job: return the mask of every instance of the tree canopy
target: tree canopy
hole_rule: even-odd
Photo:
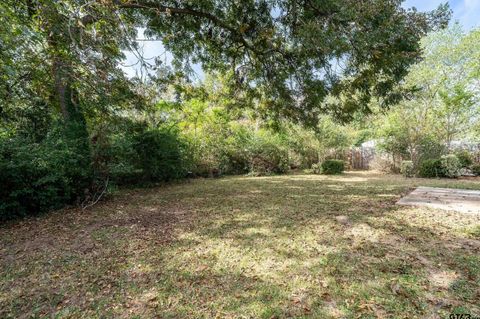
[[[480,51],[479,39],[480,31],[474,30],[465,35],[460,25],[455,24],[448,28],[431,33],[420,42],[424,53],[422,61],[411,67],[410,71],[402,85],[412,89],[412,94],[384,116],[380,116],[380,138],[384,139],[384,145],[389,152],[407,155],[416,163],[422,159],[422,153],[428,156],[441,153],[444,147],[448,151],[452,151],[452,141],[459,140],[478,142],[478,125],[480,112],[479,103],[479,71],[480,66],[478,58]]]
[[[314,122],[320,113],[332,113],[339,119],[349,120],[356,111],[368,112],[368,102],[373,98],[379,98],[384,106],[399,100],[403,94],[393,88],[405,76],[409,66],[420,58],[419,39],[429,31],[444,27],[448,21],[450,12],[446,4],[432,12],[424,13],[402,8],[400,0],[337,0],[319,1],[279,0],[221,1],[217,0],[183,1],[116,0],[106,1],[66,0],[56,1],[34,0],[6,1],[0,4],[1,24],[12,26],[0,32],[2,85],[0,92],[2,115],[7,118],[21,104],[55,105],[67,119],[72,108],[96,111],[131,105],[137,92],[131,80],[125,77],[118,65],[124,56],[123,51],[139,49],[136,40],[138,28],[145,28],[145,37],[158,40],[175,56],[172,65],[160,68],[156,78],[167,82],[187,76],[192,63],[200,63],[205,71],[218,71],[229,75],[231,94],[248,105],[262,100],[266,114],[285,116],[305,123]],[[158,67],[162,59],[158,59],[153,63]]]

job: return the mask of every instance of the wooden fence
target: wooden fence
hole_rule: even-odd
[[[375,157],[375,149],[372,147],[358,147],[350,149],[348,156],[348,160],[350,168],[353,169],[366,170],[370,168],[371,163]]]
[[[379,166],[379,159],[389,163],[389,167],[394,170],[399,169],[402,158],[397,156],[397,157],[383,153],[376,152],[375,147],[370,147],[365,146],[361,147],[355,147],[346,152],[346,156],[345,157],[350,169],[366,170],[371,169],[382,169],[375,166]],[[468,148],[466,147],[458,146],[452,149],[452,153],[460,150],[464,150],[468,151],[471,155],[474,163],[480,163],[480,146],[476,145],[476,147],[472,147]],[[376,165],[374,162],[375,159]]]

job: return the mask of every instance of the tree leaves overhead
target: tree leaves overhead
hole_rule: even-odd
[[[175,56],[179,65],[186,65],[187,61],[200,62],[205,69],[229,70],[237,76],[237,87],[247,90],[262,91],[265,98],[271,101],[271,107],[290,117],[306,120],[317,117],[320,112],[333,112],[346,120],[357,110],[367,111],[366,106],[372,96],[381,97],[385,105],[398,100],[398,92],[392,92],[394,87],[405,75],[409,66],[418,60],[420,52],[418,41],[427,31],[444,26],[450,17],[448,7],[442,6],[431,14],[402,9],[400,0],[378,0],[358,1],[354,0],[304,1],[249,1],[235,2],[211,1],[160,1],[164,8],[158,11],[159,1],[143,1],[127,2],[125,6],[144,5],[140,13],[147,17],[147,35],[161,38],[165,45]],[[337,96],[328,103],[323,103],[328,95]]]
[[[161,40],[174,57],[172,72],[186,75],[192,63],[200,63],[205,70],[231,74],[232,92],[248,97],[252,103],[263,103],[266,111],[306,123],[315,121],[321,113],[332,113],[339,119],[348,120],[357,111],[368,112],[368,103],[372,97],[380,98],[385,105],[397,101],[402,93],[392,89],[403,79],[409,66],[420,58],[419,38],[430,30],[440,28],[448,22],[450,12],[445,4],[429,14],[403,9],[399,0],[250,0],[240,1],[206,0],[185,1],[171,0],[105,0],[101,1],[69,0],[54,1],[22,0],[4,7],[14,6],[9,15],[25,19],[27,28],[37,31],[43,38],[39,50],[46,53],[48,65],[61,58],[68,67],[69,78],[60,81],[71,81],[79,96],[91,104],[108,105],[114,94],[124,91],[130,84],[120,73],[118,64],[122,57],[122,49],[136,49],[137,44],[134,38],[135,28],[145,28],[145,36]],[[12,42],[2,34],[2,41]]]
[[[455,148],[455,144],[462,140],[462,147],[468,147],[468,141],[477,143],[479,134],[476,128],[480,120],[479,94],[478,57],[480,53],[479,30],[474,30],[465,35],[460,25],[454,23],[451,27],[431,33],[421,40],[423,60],[411,68],[403,84],[404,88],[414,88],[410,98],[400,103],[391,111],[384,116],[379,117],[377,125],[379,129],[378,136],[386,150],[392,154],[407,156],[417,165],[423,160],[439,157],[446,151],[451,151]]]

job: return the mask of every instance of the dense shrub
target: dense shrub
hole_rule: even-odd
[[[288,150],[282,145],[281,137],[265,132],[258,132],[253,138],[249,147],[249,170],[252,175],[262,175],[279,174],[287,172],[289,168]]]
[[[195,176],[200,176],[209,177],[226,174],[242,174],[249,173],[253,175],[260,175],[281,174],[287,172],[290,168],[288,143],[281,134],[271,131],[262,129],[258,130],[249,125],[234,123],[229,123],[222,126],[217,123],[208,123],[202,129],[193,134],[189,133],[185,134],[190,143],[193,161],[192,171]]]
[[[252,132],[240,125],[232,127],[224,126],[214,124],[207,125],[197,132],[184,132],[184,136],[188,142],[191,162],[190,168],[194,176],[211,177],[226,174],[243,174],[248,172],[249,168],[249,150],[248,148],[251,143]]]
[[[180,178],[185,176],[188,170],[187,155],[187,145],[179,136],[177,130],[165,128],[151,129],[144,128],[139,131],[128,134],[117,134],[112,137],[110,149],[109,171],[108,173],[113,182],[120,185],[146,183],[168,181]]]
[[[479,176],[480,176],[480,164],[474,164],[473,166],[472,164],[471,170],[474,175]]]
[[[185,176],[186,170],[184,163],[184,151],[185,147],[175,130],[161,129],[155,129],[146,131],[134,136],[133,141],[133,145],[138,157],[138,162],[136,164],[143,174],[143,180],[148,181],[167,181]]]
[[[424,160],[440,158],[445,152],[445,144],[440,141],[436,138],[432,136],[427,135],[422,137],[417,148],[417,158],[416,156],[415,166],[424,161]]]
[[[223,140],[223,146],[221,150],[221,162],[220,169],[225,174],[243,174],[248,173],[250,166],[250,146],[254,137],[253,132],[243,125],[237,125],[229,128],[228,137]]]
[[[191,165],[190,165],[193,176],[210,177],[218,175],[223,173],[221,169],[222,165],[222,156],[221,145],[217,145],[211,140],[206,138],[204,139],[199,138],[198,140],[190,139],[188,144],[191,151]]]
[[[414,165],[412,161],[402,161],[400,171],[401,169],[401,174],[405,176],[406,177],[413,177],[414,175]]]
[[[91,163],[91,156],[88,142],[85,138],[84,127],[78,123],[71,123],[66,125],[62,124],[57,125],[41,142],[36,143],[26,139],[17,137],[6,139],[0,141],[0,199],[0,219],[4,220],[16,217],[36,214],[61,207],[73,203],[86,195],[92,182],[93,175]]]
[[[345,167],[344,161],[340,160],[325,160],[321,165],[321,173],[324,174],[340,174],[344,171],[344,167]]]
[[[311,131],[306,130],[299,126],[288,127],[285,133],[286,143],[289,150],[290,168],[301,168],[306,169],[311,168],[315,164],[319,162],[319,153],[324,151],[320,143],[320,139]]]
[[[462,168],[460,161],[455,154],[443,155],[440,159],[431,159],[421,162],[419,169],[419,176],[427,178],[442,177],[455,178],[461,175]]]
[[[450,155],[445,155],[441,157],[442,172],[444,176],[451,178],[455,178],[460,176],[460,171],[462,167],[460,161],[457,157],[457,156],[453,154],[448,154]]]
[[[420,177],[429,178],[443,177],[443,171],[442,164],[441,160],[437,159],[429,159],[422,161],[420,164],[418,173]]]
[[[286,173],[290,168],[309,167],[321,157],[328,158],[328,153],[336,158],[341,154],[335,147],[339,141],[335,127],[323,132],[332,132],[331,137],[321,140],[315,132],[298,126],[260,126],[251,120],[229,118],[228,114],[206,108],[187,116],[194,116],[184,122],[185,114],[168,116],[160,121],[152,122],[147,119],[141,121],[126,117],[115,117],[106,121],[89,121],[90,135],[87,129],[87,122],[80,113],[74,111],[68,123],[49,127],[47,137],[42,134],[34,135],[29,131],[8,140],[5,133],[0,141],[0,182],[2,186],[0,193],[0,219],[39,213],[71,204],[89,202],[98,192],[111,187],[129,185],[145,185],[190,176],[214,177],[223,174],[240,174],[265,175]],[[342,173],[345,164],[341,161],[327,161],[317,169],[327,174]]]
[[[133,136],[127,133],[128,134],[112,134],[109,138],[109,145],[99,149],[106,153],[106,165],[107,167],[105,175],[115,184],[120,185],[135,185],[142,179],[143,172],[137,163],[139,162],[138,155],[135,150]]]
[[[460,162],[461,167],[464,168],[469,168],[473,163],[473,158],[470,152],[466,151],[467,150],[464,150],[460,151],[455,153],[455,154]]]

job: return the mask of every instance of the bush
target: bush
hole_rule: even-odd
[[[266,132],[259,132],[254,137],[249,148],[249,170],[251,174],[259,176],[262,175],[279,174],[286,173],[289,169],[289,162],[288,151],[282,144],[280,137]]]
[[[461,151],[460,151],[455,154],[460,162],[461,167],[464,168],[469,168],[473,163],[473,158],[469,151],[463,150]]]
[[[460,176],[462,167],[460,162],[456,155],[452,154],[441,156],[441,159],[432,159],[426,160],[421,163],[419,171],[419,176],[429,178],[436,177],[442,177],[455,178]]]
[[[142,178],[143,172],[137,163],[138,163],[139,159],[134,147],[134,142],[133,138],[128,131],[124,134],[112,134],[109,138],[109,144],[98,149],[104,153],[107,168],[105,174],[115,185],[136,185]]]
[[[44,140],[37,143],[22,138],[16,137],[0,141],[0,182],[2,186],[0,190],[0,221],[28,215],[35,215],[47,211],[60,208],[67,204],[71,204],[85,196],[92,183],[93,175],[91,163],[91,156],[88,143],[83,133],[83,129],[74,125],[59,124],[51,131]]]
[[[420,177],[429,178],[433,178],[442,177],[443,175],[442,163],[441,160],[437,159],[428,159],[423,161],[422,161],[419,167],[419,171],[418,173]]]
[[[474,164],[471,168],[472,173],[476,175],[476,176],[480,176],[480,164]]]
[[[287,143],[280,134],[266,130],[254,130],[253,127],[243,124],[231,124],[219,127],[212,123],[203,127],[201,131],[196,134],[185,134],[190,142],[192,154],[192,171],[195,176],[199,176],[210,177],[225,174],[242,174],[249,173],[253,175],[260,175],[281,174],[287,172],[290,167],[289,155]]]
[[[445,152],[445,146],[442,142],[438,141],[436,137],[427,135],[423,137],[419,143],[418,148],[418,156],[416,164],[423,162],[425,160],[433,159],[437,159],[441,157]]]
[[[147,182],[168,181],[184,177],[186,173],[185,161],[184,160],[185,146],[178,136],[178,134],[175,130],[171,130],[164,128],[147,130],[133,137],[133,146],[137,154],[137,161],[136,166],[143,171],[143,180]]]
[[[291,168],[301,168],[306,169],[311,168],[311,166],[319,162],[319,153],[324,151],[318,138],[313,131],[309,131],[302,127],[293,125],[286,130],[285,134],[286,140],[289,150],[290,164]]]
[[[450,178],[455,178],[460,176],[460,171],[462,167],[460,161],[457,157],[457,156],[453,154],[448,154],[450,155],[445,155],[441,157],[441,163],[442,167],[443,175]]]
[[[339,174],[343,173],[345,165],[343,160],[325,160],[321,165],[321,173],[324,174]]]
[[[221,150],[221,163],[220,167],[222,172],[226,174],[243,174],[248,173],[250,165],[250,146],[254,137],[253,132],[243,125],[238,125],[230,128],[228,137],[223,140],[223,146]]]
[[[188,170],[186,158],[187,146],[180,138],[177,131],[174,129],[163,128],[153,129],[143,128],[135,132],[129,132],[112,136],[110,150],[110,159],[108,165],[108,174],[113,182],[120,185],[139,184],[168,181],[180,178],[185,176]]]
[[[405,176],[406,177],[413,177],[414,175],[414,165],[412,161],[402,161],[401,166],[401,174]]]

